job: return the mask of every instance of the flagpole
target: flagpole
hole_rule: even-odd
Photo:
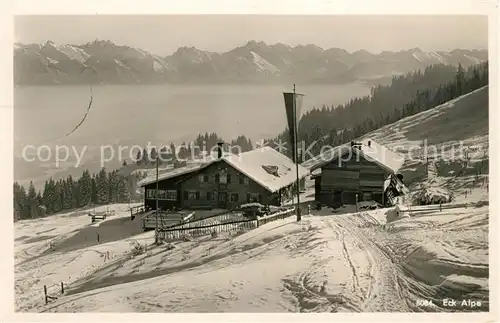
[[[158,221],[159,213],[158,209],[159,205],[158,201],[158,197],[159,191],[158,193],[159,187],[159,156],[156,156],[156,191],[155,198],[156,206],[155,215],[156,219],[155,230],[155,244],[158,244],[159,241],[158,236],[159,235],[158,228]]]
[[[298,157],[298,151],[297,153],[298,145],[298,129],[297,122],[296,99],[296,87],[294,83],[293,90],[293,116],[294,130],[295,134],[293,139],[295,142],[294,148],[294,152],[293,153],[295,157],[294,157],[296,169],[296,180],[297,200],[297,221],[301,221],[300,202],[299,176]]]

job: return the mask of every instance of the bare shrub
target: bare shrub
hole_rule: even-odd
[[[176,248],[176,246],[172,243],[167,243],[165,244],[165,248],[168,252],[168,250],[172,250]]]
[[[414,194],[413,198],[415,204],[420,205],[428,205],[446,203],[451,203],[454,199],[453,193],[445,188],[441,187],[424,185],[421,189]]]
[[[135,256],[145,253],[147,250],[147,246],[145,245],[143,245],[136,241],[135,241],[131,243],[132,247],[132,255]]]
[[[481,200],[479,201],[474,205],[477,207],[482,207],[486,205],[489,205],[489,201]]]
[[[246,233],[248,231],[245,227],[241,226],[239,226],[237,230],[237,234],[240,235]]]
[[[194,240],[193,239],[193,237],[188,233],[187,233],[182,236],[182,240],[186,242]]]

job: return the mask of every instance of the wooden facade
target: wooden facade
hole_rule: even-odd
[[[171,178],[160,180],[158,185],[160,194],[158,205],[161,210],[184,209],[231,209],[243,204],[251,202],[258,202],[265,205],[271,205],[280,206],[285,199],[290,195],[291,190],[290,186],[282,188],[277,192],[272,193],[258,183],[229,164],[222,159],[209,165],[182,175],[175,176]],[[145,191],[145,205],[147,209],[156,209],[156,202],[155,197],[156,183],[155,182],[144,185]]]
[[[258,202],[267,205],[279,205],[279,194],[272,194],[260,185],[224,161],[223,160],[212,164],[200,171],[193,174],[188,178],[180,183],[180,190],[182,191],[181,204],[182,208],[194,208],[201,207],[227,209],[231,209],[245,203],[254,202]]]
[[[321,167],[321,175],[315,177],[315,196],[317,201],[324,205],[331,206],[339,206],[347,204],[354,204],[358,201],[364,201],[373,200],[384,205],[384,182],[389,179],[392,173],[377,163],[366,159],[360,154],[356,150],[352,150],[341,157],[331,161]]]
[[[158,181],[158,186],[159,193],[158,202],[158,206],[160,210],[170,210],[177,209],[181,208],[181,192],[179,188],[178,182],[188,177],[191,173],[179,175],[171,178]],[[155,194],[156,190],[156,182],[144,185],[144,205],[147,210],[156,210],[156,198]]]

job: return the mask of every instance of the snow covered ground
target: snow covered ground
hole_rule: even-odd
[[[409,196],[396,208],[357,212],[353,205],[334,211],[324,207],[321,211],[313,210],[298,223],[294,217],[269,223],[245,233],[222,234],[215,238],[205,236],[190,241],[154,246],[154,233],[140,231],[140,219],[130,221],[128,205],[110,205],[116,215],[92,226],[86,212],[80,212],[15,223],[15,284],[16,310],[28,312],[340,312],[416,312],[489,311],[489,257],[488,154],[488,122],[479,106],[487,93],[487,87],[441,106],[382,128],[366,136],[417,159],[407,161],[403,167],[405,181],[413,191],[425,180],[454,193],[454,201],[440,211],[436,206],[414,206]],[[443,148],[434,157],[429,177],[426,171],[423,150],[410,148],[419,146],[424,139]],[[480,152],[473,155],[465,167],[459,151],[451,148],[463,144],[470,146]],[[314,200],[314,184],[309,179],[301,203]],[[49,294],[60,298],[45,306],[43,296],[43,285],[49,286]],[[134,253],[133,242],[145,246],[144,252]],[[443,306],[444,299],[457,300],[457,306]],[[61,281],[66,285],[66,293],[61,296],[59,288]],[[468,109],[472,106],[475,112],[472,117]]]
[[[153,232],[142,233],[126,239],[108,242],[67,252],[54,251],[41,255],[43,242],[23,243],[16,241],[16,307],[18,311],[53,312],[312,312],[420,311],[483,310],[488,309],[488,206],[477,208],[464,208],[430,212],[421,216],[391,218],[392,209],[382,209],[357,213],[330,215],[328,210],[314,211],[298,224],[293,217],[269,223],[244,234],[222,235],[216,238],[208,236],[191,241],[153,247]],[[68,217],[58,216],[57,227],[50,234],[66,235],[88,224],[88,218],[83,215],[73,217],[74,221],[66,221]],[[32,237],[39,236],[54,228],[54,224],[33,226],[25,225],[21,222],[16,223],[16,238],[30,232]],[[441,305],[444,297],[481,301],[481,307],[446,308]],[[43,300],[43,284],[50,286],[49,294],[61,297],[45,306]],[[132,255],[130,241],[136,241],[149,247],[142,254]],[[419,299],[434,300],[434,306],[423,308],[416,305]],[[66,295],[58,295],[61,280],[66,284]],[[117,213],[127,213],[117,206]],[[36,221],[46,222],[49,218]]]
[[[15,290],[17,307],[20,311],[27,310],[38,305],[43,298],[43,286],[47,285],[49,289],[49,296],[54,291],[59,290],[60,283],[69,284],[80,277],[84,277],[96,267],[102,264],[105,251],[105,243],[91,247],[65,252],[57,252],[57,246],[77,235],[79,231],[90,227],[94,228],[103,225],[109,221],[130,218],[129,204],[116,204],[118,205],[96,207],[96,211],[113,210],[117,213],[103,221],[92,224],[88,213],[95,209],[67,213],[34,220],[26,220],[15,222],[14,231]],[[127,251],[131,248],[125,239],[118,242],[109,257],[113,258],[123,250]],[[52,245],[56,246],[56,253],[48,253]],[[89,243],[96,238],[95,234],[88,237]]]

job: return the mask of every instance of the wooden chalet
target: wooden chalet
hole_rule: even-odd
[[[350,144],[338,146],[316,158],[317,163],[310,168],[312,174],[311,178],[315,179],[315,200],[322,205],[333,207],[350,204],[354,204],[358,201],[375,201],[384,206],[393,205],[395,197],[404,194],[405,187],[402,182],[402,176],[397,173],[404,163],[404,156],[396,153],[370,139],[366,139],[361,142],[351,142]]]
[[[254,150],[236,155],[229,154],[224,156],[220,145],[217,158],[211,161],[176,169],[160,175],[158,183],[158,205],[160,210],[189,209],[232,209],[246,203],[258,202],[264,205],[274,205],[279,206],[290,198],[293,193],[292,188],[296,180],[296,166],[291,159],[269,147],[258,148]],[[147,210],[156,210],[156,177],[142,181],[140,185],[144,188],[145,197],[144,204]],[[301,187],[305,185],[305,177],[309,174],[309,170],[299,165],[299,174]]]

